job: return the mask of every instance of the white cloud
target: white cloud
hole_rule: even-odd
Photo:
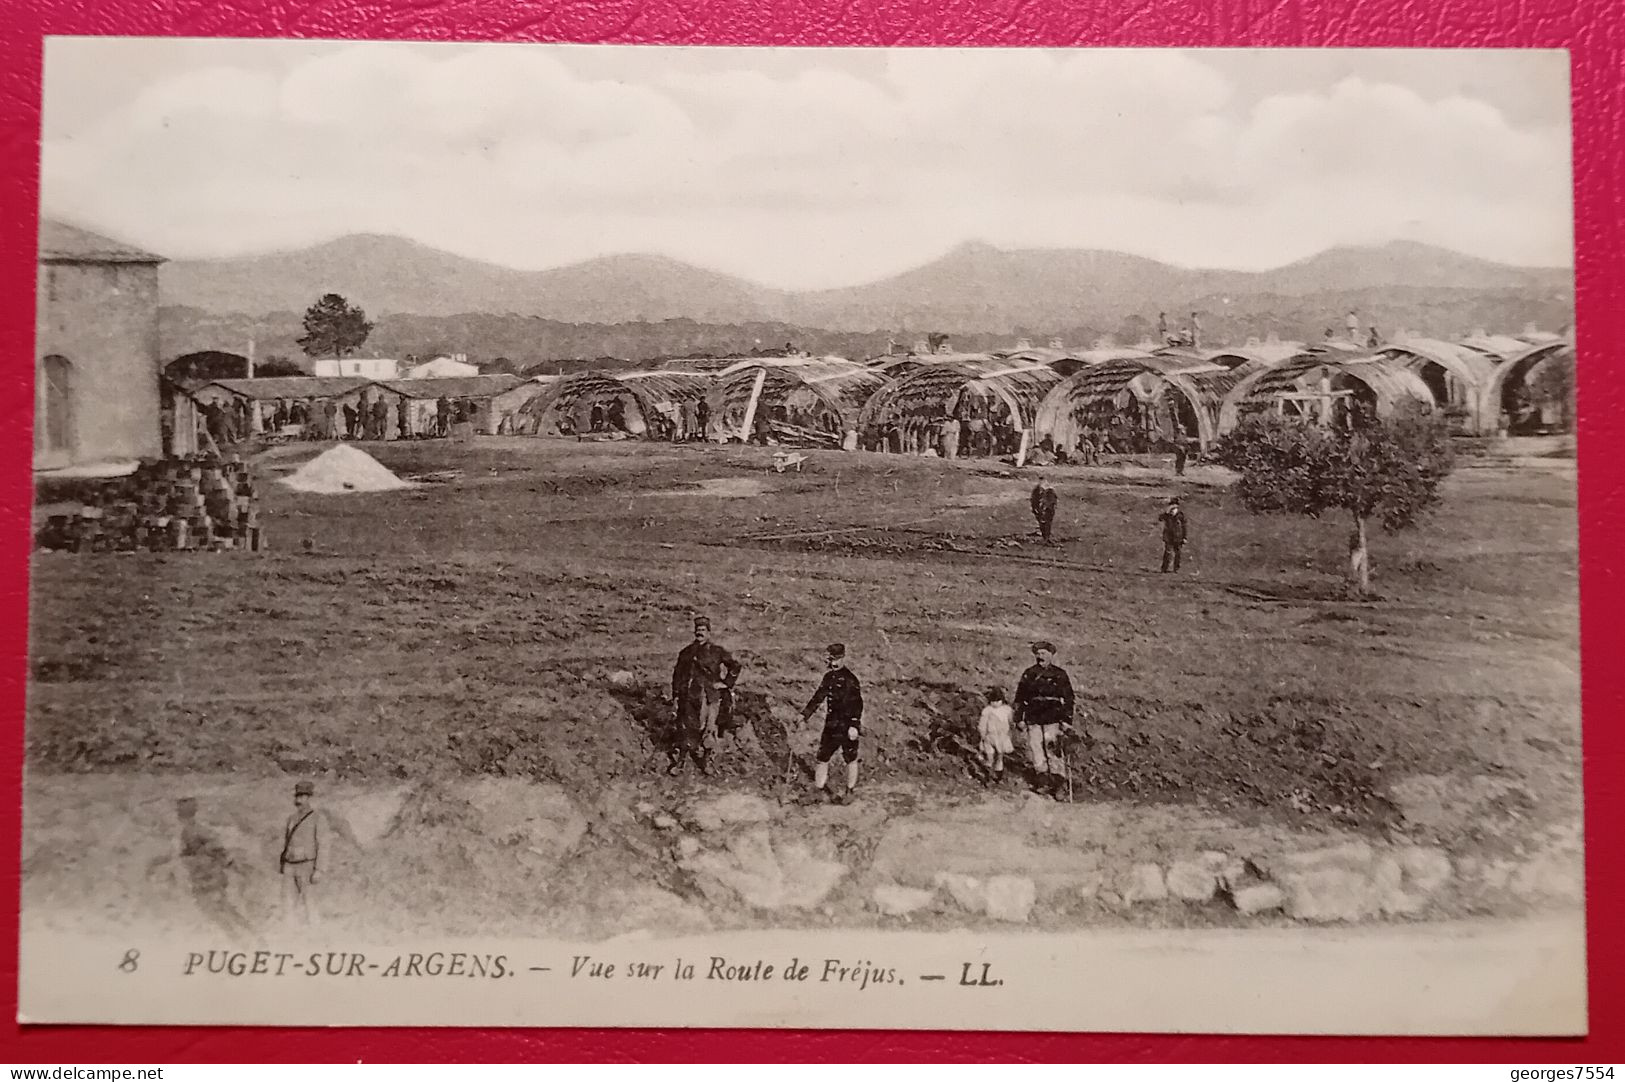
[[[538,267],[620,250],[660,251],[783,286],[832,286],[892,272],[972,237],[1007,245],[1113,247],[1189,264],[1253,267],[1278,264],[1336,243],[1413,237],[1512,262],[1566,262],[1571,238],[1567,128],[1511,123],[1501,109],[1464,94],[1428,94],[1392,81],[1395,63],[1384,53],[1383,79],[1353,77],[1267,96],[1237,94],[1237,77],[1199,54],[1149,51],[1053,52],[907,50],[813,60],[732,52],[712,70],[688,51],[669,65],[662,50],[623,51],[594,73],[579,49],[368,44],[329,48],[277,65],[213,65],[160,74],[122,106],[46,138],[42,185],[47,210],[86,220],[176,257],[291,246],[354,231],[392,232],[495,261]],[[1529,94],[1565,92],[1557,77]],[[61,91],[48,64],[46,97]]]

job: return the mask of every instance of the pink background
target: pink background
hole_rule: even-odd
[[[12,0],[0,51],[0,356],[8,357],[0,427],[0,598],[0,710],[15,721],[0,748],[0,789],[20,791],[26,631],[33,300],[35,273],[41,38],[46,34],[363,38],[765,45],[954,46],[1297,46],[1566,47],[1572,51],[1580,374],[1581,516],[1591,1002],[1591,1037],[1583,1041],[1217,1037],[645,1030],[283,1030],[16,1026],[15,1013],[19,803],[7,801],[0,827],[0,917],[5,927],[0,989],[6,1000],[0,1060],[22,1063],[233,1061],[503,1061],[521,1059],[662,1060],[1089,1060],[1482,1061],[1543,1064],[1625,1062],[1622,1017],[1621,857],[1622,671],[1604,663],[1625,640],[1625,625],[1606,620],[1625,594],[1618,552],[1625,463],[1604,453],[1625,427],[1613,414],[1622,392],[1603,375],[1625,338],[1625,194],[1624,16],[1605,0],[1460,0],[1449,4],[1372,0],[1346,5],[1310,0],[1128,0],[1113,6],[1014,0],[976,5],[965,0],[906,0],[883,7],[872,0],[581,0],[532,5],[514,0],[320,0],[316,2],[179,0]],[[1111,974],[1079,973],[1079,981],[1110,981]]]

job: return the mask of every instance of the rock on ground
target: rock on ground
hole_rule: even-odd
[[[985,888],[985,912],[991,919],[1012,923],[1027,923],[1037,897],[1036,887],[1031,879],[1017,876],[995,876],[987,882]]]
[[[934,885],[947,892],[957,905],[967,912],[979,914],[985,912],[986,900],[983,881],[977,877],[951,872],[938,872],[934,878]]]
[[[928,906],[933,902],[936,896],[933,891],[890,884],[880,884],[873,889],[872,898],[875,905],[883,914],[890,916],[902,916],[915,912]]]
[[[1143,902],[1160,901],[1166,899],[1168,892],[1160,865],[1143,863],[1134,866],[1129,872],[1121,892],[1124,902],[1131,905]]]
[[[1345,867],[1324,866],[1283,873],[1279,878],[1287,896],[1287,912],[1296,919],[1319,923],[1358,920],[1375,915],[1380,908],[1381,894],[1366,872]]]
[[[1074,847],[1037,842],[1028,837],[1027,828],[1017,823],[965,821],[940,822],[918,817],[903,817],[888,822],[875,849],[871,866],[877,874],[905,884],[923,887],[936,885],[935,877],[942,872],[984,880],[1003,875],[1031,878],[1040,896],[1068,895],[1099,879],[1100,853]]]
[[[1251,915],[1280,909],[1285,902],[1285,894],[1279,886],[1271,883],[1259,883],[1235,889],[1232,896],[1237,911],[1246,915]]]
[[[1409,846],[1400,849],[1396,854],[1404,874],[1405,885],[1413,891],[1425,895],[1432,895],[1445,886],[1451,879],[1453,871],[1450,859],[1443,850],[1431,847]]]
[[[718,902],[733,896],[754,907],[768,910],[805,908],[819,904],[834,888],[848,870],[840,863],[816,858],[803,843],[793,842],[775,845],[767,828],[759,827],[729,837],[725,850],[702,850],[680,859],[681,866],[693,875],[706,897]]]
[[[1206,902],[1213,898],[1217,889],[1217,871],[1201,863],[1193,861],[1179,861],[1170,866],[1166,876],[1166,889],[1171,895],[1188,902]]]
[[[353,837],[361,846],[372,846],[388,833],[404,802],[406,787],[394,788],[356,795],[337,802],[333,810],[346,821]]]
[[[703,831],[719,831],[735,825],[772,822],[775,812],[774,806],[760,796],[741,792],[730,792],[696,800],[686,808],[685,818]]]
[[[588,826],[585,818],[560,785],[515,778],[484,777],[474,782],[466,788],[465,798],[477,817],[484,836],[494,842],[516,847],[522,852],[554,862],[572,851],[585,835]]]

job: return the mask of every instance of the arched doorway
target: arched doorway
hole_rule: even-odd
[[[73,365],[64,357],[52,354],[43,358],[39,375],[42,387],[40,399],[40,414],[36,422],[36,449],[45,455],[72,460],[74,449],[74,434]]]

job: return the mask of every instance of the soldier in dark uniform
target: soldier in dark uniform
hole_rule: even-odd
[[[710,749],[725,699],[730,698],[742,666],[729,651],[710,640],[710,620],[699,615],[694,621],[694,640],[679,653],[673,673],[672,694],[677,720],[677,739],[671,752],[668,774],[677,774],[685,755],[692,757],[702,774],[710,774]]]
[[[1047,545],[1052,541],[1052,528],[1059,496],[1047,478],[1041,478],[1031,493],[1030,502],[1032,512],[1037,522],[1042,539]]]
[[[710,418],[710,407],[708,401],[702,398],[697,403],[695,407],[696,430],[694,438],[702,442],[707,441]]]
[[[1176,572],[1180,569],[1182,549],[1187,537],[1187,521],[1182,512],[1178,496],[1170,498],[1166,509],[1159,515],[1163,544],[1161,571],[1166,574],[1171,568]]]
[[[1053,663],[1055,646],[1046,640],[1031,644],[1035,663],[1024,671],[1019,680],[1014,702],[1014,722],[1026,731],[1035,787],[1058,797],[1065,784],[1062,771],[1065,766],[1057,746],[1063,726],[1071,724],[1074,712],[1074,692],[1067,672]]]
[[[847,667],[845,644],[836,643],[828,646],[826,653],[827,670],[818,688],[803,711],[803,721],[809,720],[822,703],[826,708],[826,716],[817,756],[814,781],[816,790],[827,797],[828,764],[837,751],[841,751],[847,767],[846,789],[843,799],[850,799],[857,784],[859,768],[859,744],[863,703],[860,681]]]

